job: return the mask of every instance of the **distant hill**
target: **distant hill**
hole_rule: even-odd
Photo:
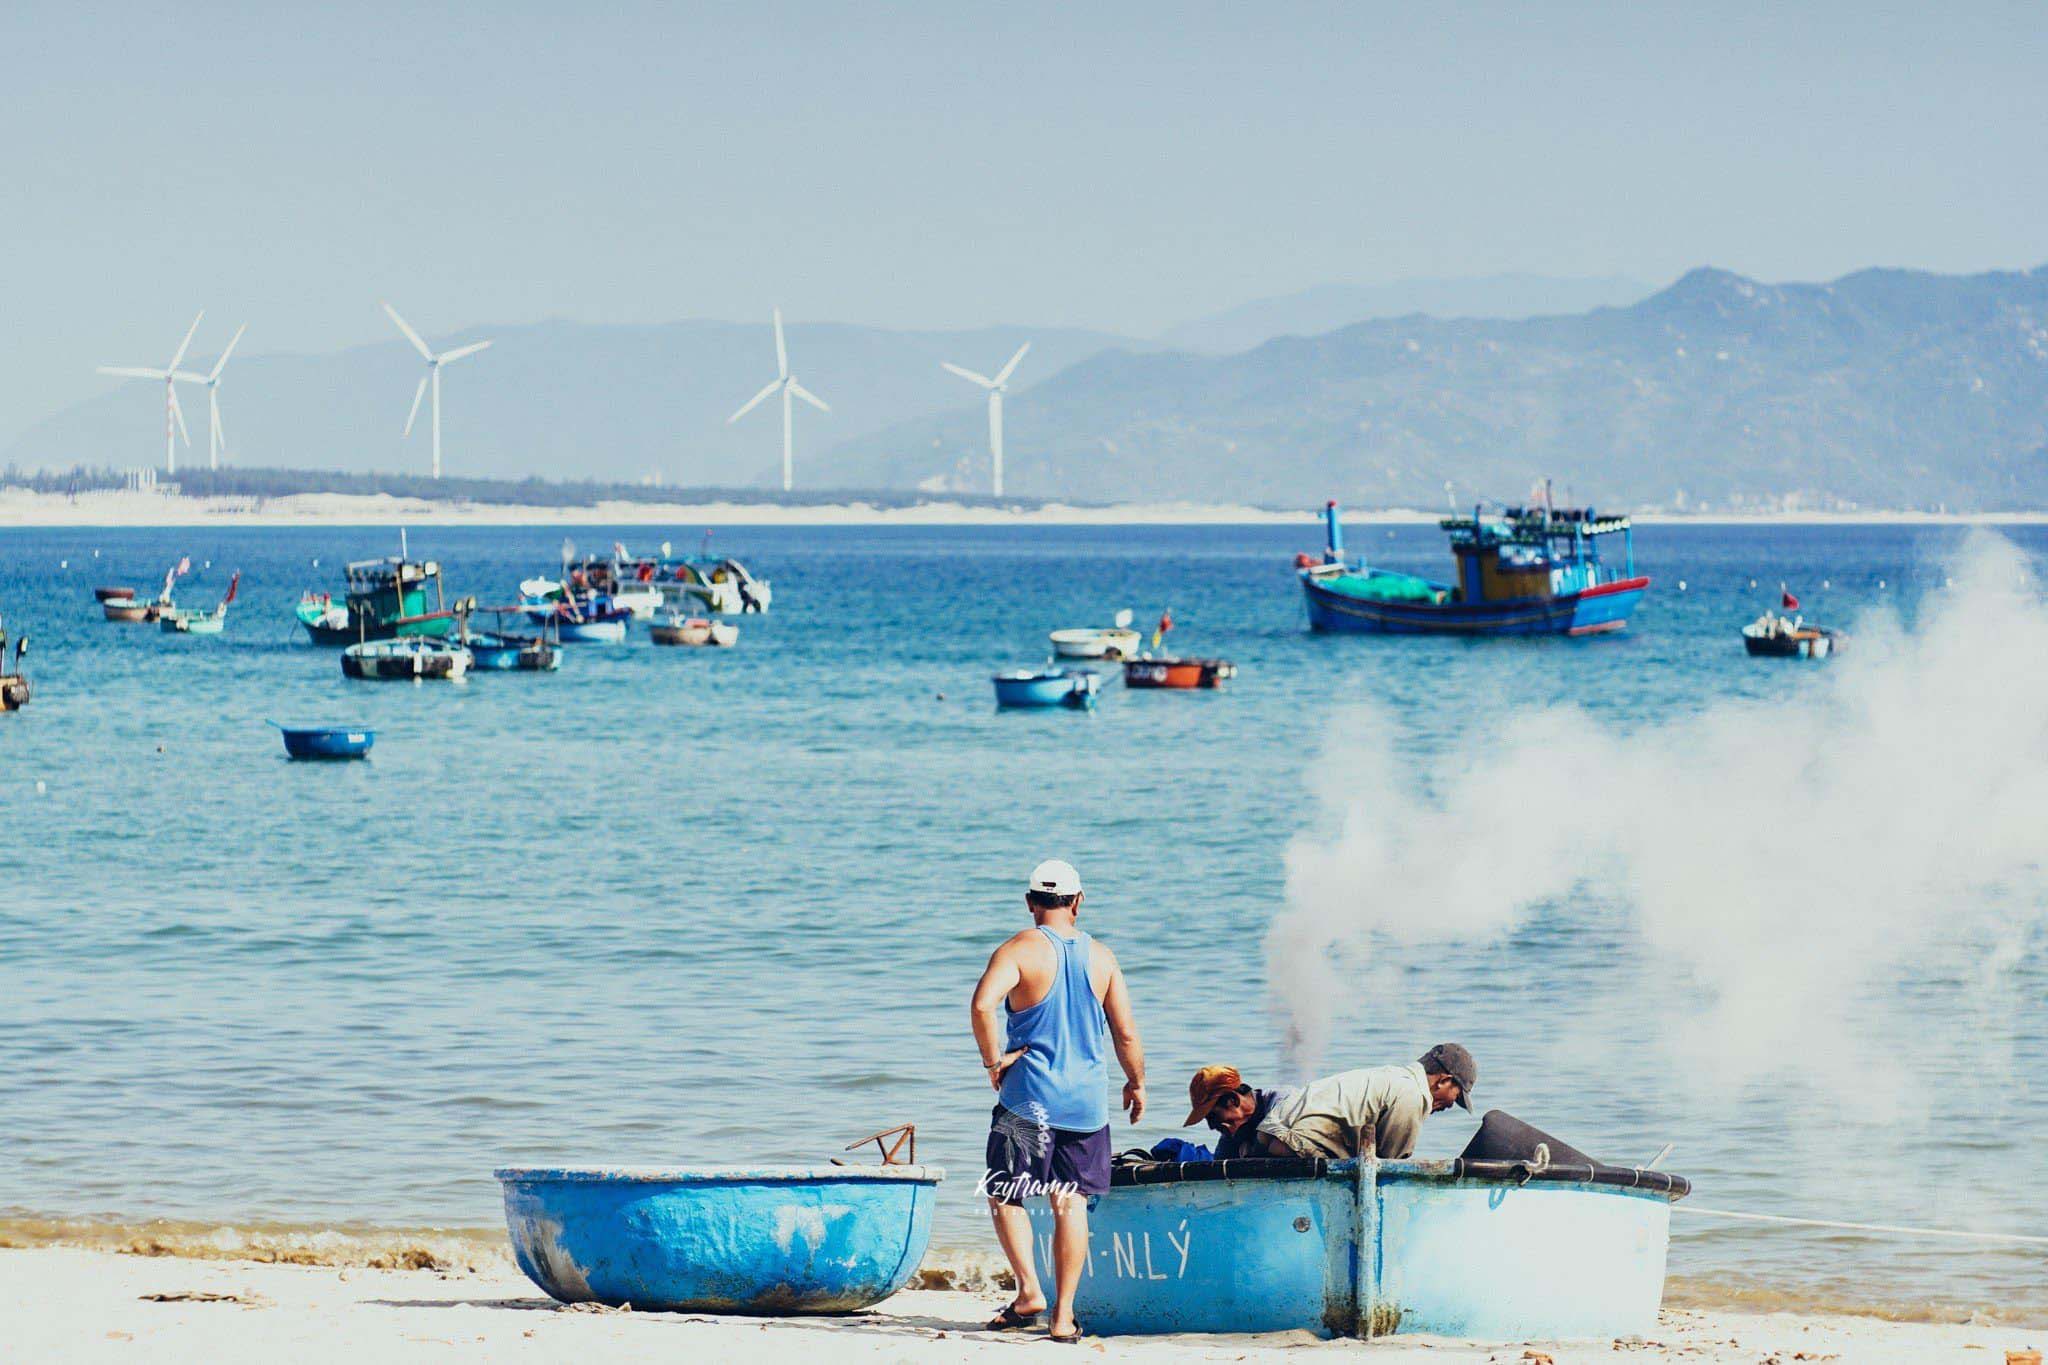
[[[1866,270],[1827,284],[1770,285],[1706,268],[1629,307],[1517,320],[1403,318],[1360,323],[1321,336],[1284,338],[1232,356],[1106,351],[1012,395],[1007,408],[1007,486],[1017,493],[1111,501],[1162,497],[1313,505],[1330,496],[1365,505],[1441,506],[1447,479],[1466,497],[1522,498],[1541,475],[1605,504],[1729,510],[1792,506],[1985,510],[2048,507],[2048,268],[1957,277],[1898,270]],[[972,408],[851,441],[833,453],[827,480],[847,486],[986,487],[983,420]]]
[[[1586,312],[1598,307],[1634,304],[1654,291],[1653,284],[1621,277],[1563,278],[1525,274],[1505,274],[1482,277],[1416,280],[1377,285],[1332,284],[1252,302],[1170,329],[1160,340],[1171,349],[1220,354],[1245,351],[1278,337],[1319,335],[1362,321],[1419,314],[1440,318],[1513,318]]]
[[[653,475],[674,486],[779,485],[780,415],[772,400],[729,427],[725,419],[776,374],[772,332],[765,318],[757,324],[693,321],[647,326],[546,323],[478,328],[430,339],[444,349],[491,337],[492,349],[449,365],[443,373],[444,461],[448,476],[638,481]],[[409,441],[400,436],[424,363],[395,332],[390,342],[324,355],[236,354],[225,373],[220,393],[232,464],[246,466],[426,472],[431,461],[426,409]],[[821,457],[834,443],[974,401],[975,389],[938,368],[943,359],[989,373],[1027,339],[1034,347],[1017,374],[1021,382],[1048,375],[1108,346],[1147,344],[1076,329],[999,327],[959,332],[903,331],[838,324],[790,324],[792,371],[833,408],[829,415],[798,405],[795,464],[799,486],[818,487]],[[23,469],[162,464],[162,388],[144,380],[113,386],[106,395],[67,409],[27,430],[0,458]],[[203,389],[180,388],[193,443],[179,454],[181,468],[206,463],[206,411]],[[192,357],[186,368],[209,369],[211,357]]]

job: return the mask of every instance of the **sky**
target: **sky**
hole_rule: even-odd
[[[2048,263],[2048,10],[2037,4],[1213,4],[642,4],[123,4],[12,2],[0,16],[0,221],[8,265],[0,295],[0,434],[111,386],[95,364],[163,365],[196,310],[209,310],[193,354],[211,354],[245,321],[248,353],[319,352],[393,336],[376,302],[389,297],[429,338],[474,325],[562,317],[601,323],[766,316],[910,326],[1073,324],[1144,335],[1251,299],[1326,283],[1526,273],[1667,280],[1702,263],[1774,280],[1827,278],[1873,264],[1962,272]]]

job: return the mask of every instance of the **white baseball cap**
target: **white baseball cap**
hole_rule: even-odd
[[[1030,890],[1065,896],[1078,895],[1082,889],[1081,879],[1076,869],[1068,862],[1058,859],[1049,859],[1042,862],[1033,869],[1028,884]]]

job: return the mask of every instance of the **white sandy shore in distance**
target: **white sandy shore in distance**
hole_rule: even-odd
[[[484,1360],[936,1361],[975,1358],[1018,1360],[1018,1349],[1046,1350],[1042,1337],[979,1332],[1000,1294],[907,1290],[867,1314],[841,1318],[758,1319],[559,1308],[509,1267],[469,1273],[300,1266],[135,1256],[86,1249],[0,1250],[0,1358],[30,1360],[262,1362]],[[2002,1365],[2005,1350],[2048,1343],[2048,1332],[2008,1328],[1890,1323],[1879,1319],[1670,1311],[1648,1340],[1571,1344],[1475,1344],[1430,1337],[1375,1342],[1321,1341],[1307,1334],[1093,1339],[1085,1357],[1154,1361],[1302,1361],[1356,1357],[1369,1362],[1523,1362],[1529,1349],[1546,1353],[1560,1365],[1585,1361],[1788,1362],[1831,1359],[1892,1365],[1949,1360]]]
[[[572,507],[502,505],[392,497],[387,495],[303,494],[277,498],[189,497],[119,491],[60,494],[0,488],[0,526],[62,527],[543,525],[666,526],[771,525],[1314,525],[1318,510],[1280,511],[1243,506],[1174,502],[1083,507],[1053,503],[1031,509],[966,506],[940,497],[909,507],[885,508],[864,504],[797,506],[733,501],[697,504],[608,502]],[[1988,514],[1790,512],[1748,515],[1635,513],[1642,524],[1899,524],[2030,525],[2048,523],[2048,511]],[[1434,524],[1440,512],[1395,509],[1346,511],[1346,522],[1358,524]]]

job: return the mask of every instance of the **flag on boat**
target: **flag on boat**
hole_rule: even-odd
[[[176,576],[182,577],[190,573],[191,563],[189,556],[183,556],[172,573]]]
[[[1154,648],[1158,647],[1165,633],[1171,630],[1174,626],[1170,606],[1162,614],[1152,636],[1152,644]]]
[[[1800,601],[1795,595],[1781,585],[1781,601],[1782,609],[1791,611],[1800,609]]]
[[[239,583],[239,569],[232,574],[229,587],[221,603],[223,607],[230,604],[235,600]]]

